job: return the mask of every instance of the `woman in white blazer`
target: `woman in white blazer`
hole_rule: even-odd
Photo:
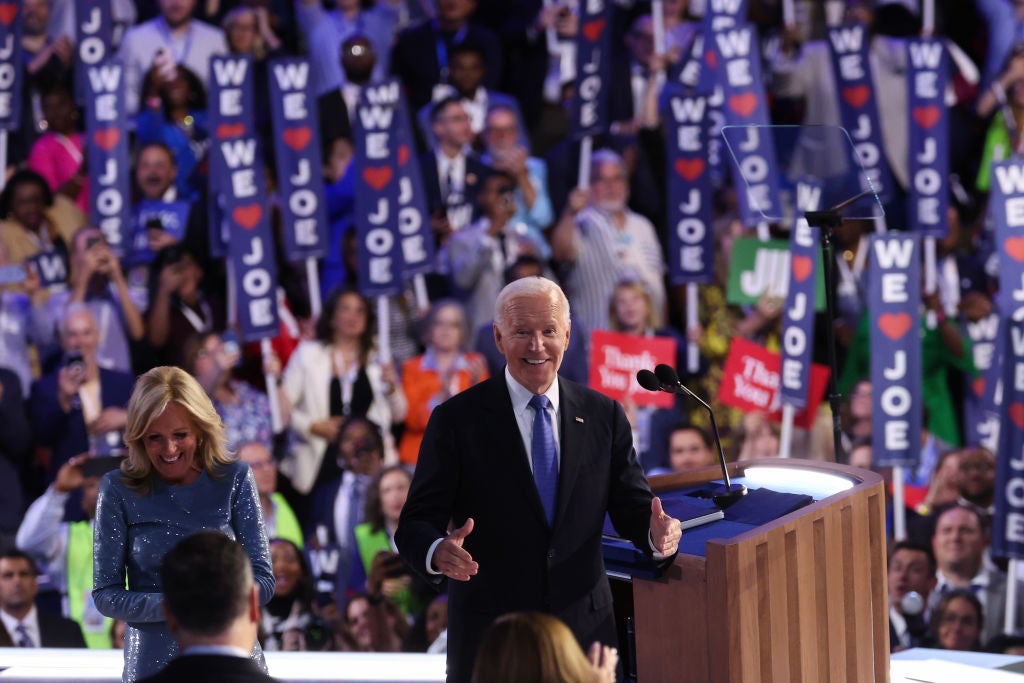
[[[354,290],[338,288],[329,295],[315,330],[315,339],[302,342],[293,353],[284,372],[282,384],[292,409],[291,427],[298,439],[279,467],[298,492],[308,494],[319,478],[326,452],[336,450],[339,431],[348,416],[364,417],[380,427],[385,439],[385,464],[397,463],[397,453],[391,431],[392,424],[405,420],[407,404],[392,363],[380,363],[373,340],[375,328],[369,303]]]

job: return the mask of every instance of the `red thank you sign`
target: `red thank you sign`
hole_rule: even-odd
[[[662,363],[674,366],[677,358],[676,339],[669,337],[641,337],[594,329],[591,334],[590,377],[590,387],[616,400],[630,398],[638,405],[671,408],[674,402],[673,395],[663,392],[652,392],[642,388],[636,381],[636,373],[642,369],[652,370],[657,365]]]
[[[767,412],[772,421],[781,421],[782,409],[780,398],[780,377],[781,355],[737,336],[732,340],[723,370],[723,375],[718,397],[720,403],[747,411]],[[826,366],[811,364],[810,383],[807,394],[807,407],[795,414],[794,425],[806,429],[811,427],[827,386],[829,371]]]

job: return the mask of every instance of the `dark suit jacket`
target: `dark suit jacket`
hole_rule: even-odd
[[[492,172],[492,168],[483,163],[475,153],[469,153],[466,157],[464,185],[464,196],[457,206],[463,206],[467,205],[471,207],[474,221],[478,215],[477,197],[484,184],[484,179]],[[430,150],[420,157],[420,167],[428,210],[432,212],[445,205],[442,193],[437,158],[434,151]]]
[[[340,89],[336,88],[319,96],[317,100],[317,105],[319,120],[321,149],[324,161],[328,159],[334,140],[341,138],[352,139],[352,126],[348,109]]]
[[[86,644],[79,624],[62,616],[37,611],[42,647],[63,648],[87,648]]]
[[[26,416],[25,404],[20,381],[17,375],[9,369],[0,367],[0,386],[2,390],[0,397],[0,434],[4,435],[0,441],[0,533],[7,532],[13,536],[21,522],[24,512],[25,501],[23,496],[22,477],[26,472],[31,460],[32,448],[32,436]]]
[[[405,89],[407,101],[411,112],[415,112],[431,101],[433,86],[441,81],[441,68],[434,21],[427,21],[405,29],[397,36],[392,50],[390,68],[391,74],[399,77]],[[469,23],[461,34],[441,35],[448,53],[454,48],[456,38],[461,38],[462,42],[477,48],[484,52],[486,69],[484,84],[489,90],[499,90],[503,56],[499,39],[491,30],[475,23]]]
[[[157,673],[144,679],[140,679],[139,683],[181,683],[187,681],[191,683],[277,683],[277,680],[264,673],[250,658],[211,654],[209,655],[182,655],[170,661],[164,669]]]
[[[435,584],[443,578],[426,572],[426,558],[430,545],[445,533],[449,520],[458,528],[471,516],[475,527],[463,546],[479,564],[479,572],[467,582],[449,581],[448,681],[468,681],[483,632],[498,615],[519,610],[537,610],[554,614],[566,622],[582,645],[598,640],[611,645],[616,642],[611,593],[605,573],[601,544],[604,515],[609,511],[617,531],[650,556],[648,534],[652,493],[633,452],[631,429],[619,404],[605,396],[560,378],[560,469],[557,507],[553,527],[548,526],[514,415],[504,373],[457,395],[434,410],[425,433],[414,479],[396,534],[397,547],[414,571]]]
[[[65,414],[58,403],[58,370],[42,377],[31,386],[30,416],[37,444],[52,448],[52,456],[47,478],[48,483],[52,481],[58,469],[71,457],[89,450],[88,434],[81,408],[74,408]],[[102,407],[126,407],[134,385],[135,377],[127,373],[100,369],[99,374]]]

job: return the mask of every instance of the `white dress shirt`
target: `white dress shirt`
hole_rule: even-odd
[[[28,637],[32,642],[33,647],[41,647],[41,633],[39,627],[37,611],[34,605],[25,617],[20,621],[5,611],[0,610],[0,620],[10,636],[12,642],[17,646],[22,637],[16,630],[19,624],[23,624]]]

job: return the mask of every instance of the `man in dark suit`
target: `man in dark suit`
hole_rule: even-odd
[[[0,621],[4,627],[0,631],[0,646],[63,648],[85,648],[86,644],[78,624],[59,615],[38,611],[34,602],[38,593],[37,568],[31,557],[20,550],[12,549],[0,555]]]
[[[633,449],[631,429],[619,403],[556,375],[570,338],[569,305],[558,285],[535,276],[514,281],[501,291],[495,305],[494,338],[507,363],[504,373],[463,392],[436,408],[428,423],[413,483],[396,534],[397,547],[414,571],[435,584],[449,577],[448,681],[469,681],[482,632],[501,614],[521,610],[547,611],[565,621],[585,648],[595,641],[615,645],[615,627],[610,589],[605,573],[601,545],[604,516],[608,512],[618,533],[656,560],[667,560],[677,552],[680,523],[663,512],[660,499],[653,497]]]
[[[249,655],[256,641],[260,618],[259,590],[254,584],[249,557],[238,543],[218,531],[207,530],[198,532],[178,542],[164,557],[161,568],[164,612],[168,626],[179,646],[180,653],[160,672],[144,679],[139,683],[178,683],[185,680],[194,683],[275,683],[274,679],[264,672]]]
[[[469,118],[462,101],[456,94],[437,101],[431,110],[431,125],[436,141],[435,147],[421,157],[420,164],[428,206],[432,214],[432,227],[442,243],[449,233],[467,227],[472,220],[482,182],[491,171],[469,147],[473,136]]]
[[[53,449],[45,482],[52,483],[60,467],[73,456],[87,451],[104,455],[123,446],[121,434],[126,422],[125,409],[136,379],[130,374],[100,367],[97,358],[97,349],[100,333],[95,314],[85,304],[73,303],[68,306],[61,324],[61,340],[65,356],[63,366],[37,380],[31,388],[30,417],[37,444]],[[69,513],[80,515],[80,503],[78,499],[68,505]]]

